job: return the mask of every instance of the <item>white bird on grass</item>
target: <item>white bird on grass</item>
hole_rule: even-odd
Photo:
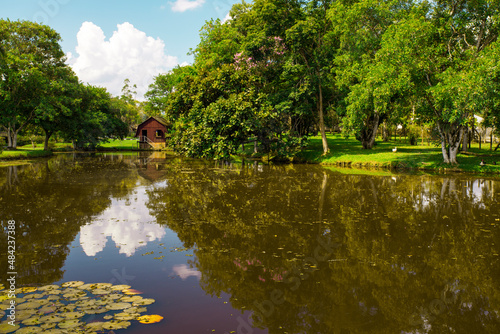
[[[397,147],[396,147],[392,149],[392,152],[397,152]]]

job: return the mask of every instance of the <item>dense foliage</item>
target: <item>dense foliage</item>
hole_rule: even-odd
[[[129,113],[126,108],[128,103],[119,104],[120,99],[114,98],[104,89],[82,84],[65,61],[64,53],[61,48],[59,34],[47,26],[27,21],[18,21],[0,20],[0,128],[7,133],[8,147],[16,149],[18,134],[26,133],[37,134],[42,132],[45,136],[45,149],[48,150],[48,142],[52,135],[56,134],[65,139],[73,142],[76,148],[94,147],[100,142],[114,136],[123,137],[128,133],[125,114]]]
[[[498,124],[498,65],[500,49],[497,40],[500,27],[500,2],[490,0],[450,0],[428,1],[406,0],[255,0],[251,4],[243,2],[232,7],[229,21],[211,20],[202,28],[200,45],[193,51],[196,60],[192,66],[175,68],[171,73],[159,75],[150,89],[148,108],[150,112],[172,119],[173,143],[176,149],[188,155],[221,158],[234,153],[239,145],[251,141],[263,152],[272,152],[278,155],[288,155],[301,145],[303,136],[319,131],[322,135],[324,154],[329,150],[325,135],[325,124],[333,126],[339,124],[346,135],[355,135],[367,150],[372,148],[380,124],[398,124],[408,129],[425,124],[435,128],[445,163],[456,163],[456,156],[466,128],[470,125],[474,115],[480,115],[493,125]]]

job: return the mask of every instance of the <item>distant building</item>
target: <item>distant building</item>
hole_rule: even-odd
[[[165,148],[166,144],[166,134],[169,123],[168,121],[161,117],[156,116],[152,116],[138,126],[136,133],[136,137],[139,139],[138,144],[140,149],[160,149]]]

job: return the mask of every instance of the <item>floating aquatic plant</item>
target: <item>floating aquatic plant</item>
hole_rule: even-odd
[[[57,285],[53,284],[40,287],[25,287],[16,289],[16,299],[9,298],[8,291],[4,290],[4,286],[0,285],[0,333],[7,333],[26,334],[39,332],[57,334],[76,333],[95,334],[111,330],[126,329],[131,325],[131,321],[138,321],[144,324],[149,324],[161,321],[163,317],[156,315],[144,315],[147,311],[146,305],[154,303],[155,299],[138,296],[142,292],[132,289],[127,285],[113,285],[109,283],[96,283],[86,284],[81,281],[72,281]],[[15,300],[15,325],[9,324],[9,308],[12,300]]]

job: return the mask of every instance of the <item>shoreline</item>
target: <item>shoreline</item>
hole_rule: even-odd
[[[232,157],[231,161],[252,160],[261,161],[268,164],[317,164],[327,167],[362,170],[379,170],[410,173],[421,172],[439,174],[452,174],[483,175],[496,176],[500,175],[500,152],[474,147],[467,152],[460,152],[457,158],[459,165],[444,164],[440,148],[429,144],[423,144],[411,146],[406,144],[403,140],[385,142],[379,141],[372,150],[363,150],[359,142],[354,139],[345,138],[337,134],[327,135],[330,152],[326,155],[322,153],[321,137],[317,136],[308,138],[308,145],[302,150],[294,154],[286,160],[276,159],[267,155],[255,156],[251,150],[239,151]],[[126,141],[126,145],[119,141],[110,143],[91,151],[74,151],[62,147],[53,151],[46,151],[24,147],[14,151],[4,151],[0,156],[0,167],[15,165],[28,164],[38,158],[43,158],[62,153],[150,152],[167,152],[174,153],[170,150],[146,150],[135,148],[133,141]],[[482,159],[487,165],[480,166]],[[17,152],[10,153],[5,157],[5,152]],[[393,147],[397,147],[397,152],[393,151]]]

